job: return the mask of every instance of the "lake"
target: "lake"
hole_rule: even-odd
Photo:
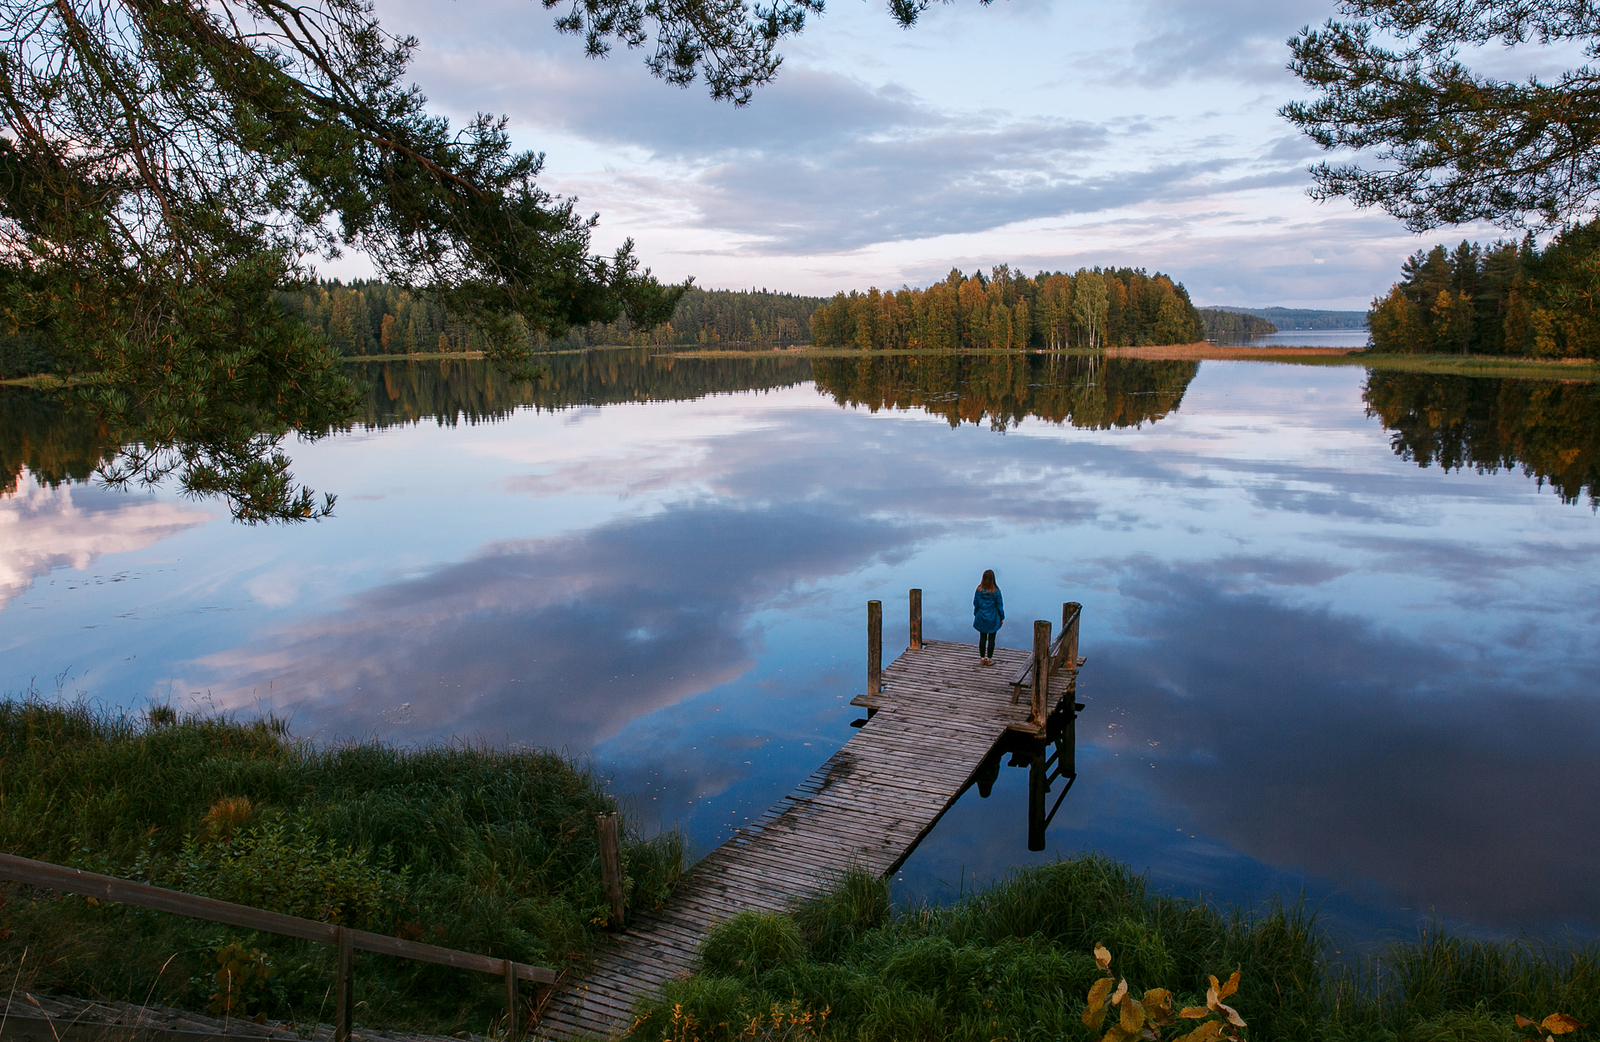
[[[289,447],[299,479],[339,497],[334,518],[297,527],[240,526],[220,504],[161,491],[111,492],[89,476],[107,447],[93,429],[31,392],[0,393],[0,688],[139,711],[151,705],[285,717],[301,737],[549,745],[591,762],[645,828],[679,825],[703,853],[786,792],[852,735],[850,697],[865,688],[865,601],[884,600],[887,659],[906,645],[906,590],[922,587],[928,638],[971,641],[971,592],[984,568],[996,569],[1009,615],[1001,646],[1025,646],[1032,618],[1058,619],[1063,600],[1084,603],[1078,778],[1038,855],[1026,851],[1026,770],[1005,768],[987,801],[970,790],[906,864],[895,885],[901,898],[941,900],[1017,866],[1095,849],[1133,865],[1163,891],[1249,906],[1303,896],[1344,943],[1369,944],[1433,921],[1484,936],[1594,937],[1600,928],[1600,607],[1597,590],[1600,401],[1592,384],[1456,378],[1250,362],[1144,362],[1030,355],[818,359],[675,360],[622,350],[553,356],[542,384],[512,386],[473,362],[366,365],[366,419],[351,432]]]

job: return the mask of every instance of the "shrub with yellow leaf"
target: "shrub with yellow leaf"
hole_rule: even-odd
[[[1126,979],[1119,979],[1110,973],[1111,953],[1103,944],[1096,944],[1093,954],[1100,971],[1108,974],[1091,985],[1082,1022],[1095,1033],[1104,1026],[1108,1013],[1117,1009],[1117,1019],[1104,1036],[1103,1042],[1131,1042],[1135,1040],[1160,1040],[1162,1029],[1174,1027],[1181,1020],[1204,1020],[1187,1033],[1170,1038],[1169,1042],[1214,1042],[1221,1039],[1239,1040],[1238,1029],[1247,1026],[1239,1014],[1222,1001],[1238,991],[1240,972],[1237,968],[1225,983],[1211,975],[1205,1006],[1187,1007],[1174,1016],[1172,992],[1163,988],[1147,989],[1141,998],[1135,998]]]
[[[1544,1042],[1554,1042],[1554,1036],[1568,1034],[1588,1025],[1562,1013],[1554,1013],[1538,1022],[1518,1014],[1515,1019],[1518,1027],[1525,1029],[1530,1027],[1535,1029],[1533,1037],[1544,1036]]]

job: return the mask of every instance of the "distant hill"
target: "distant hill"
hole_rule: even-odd
[[[1345,311],[1285,308],[1281,307],[1250,308],[1234,306],[1214,305],[1206,309],[1254,316],[1268,320],[1281,331],[1302,330],[1362,329],[1367,327],[1367,313],[1363,311]]]

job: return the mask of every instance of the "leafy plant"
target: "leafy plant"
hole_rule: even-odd
[[[293,915],[349,926],[380,927],[392,920],[405,891],[407,871],[394,872],[389,853],[339,846],[316,835],[307,822],[269,822],[233,831],[215,840],[210,829],[229,819],[215,808],[207,815],[208,833],[187,839],[174,870],[174,882],[185,891]],[[226,805],[236,813],[238,802]]]
[[[1518,1028],[1534,1028],[1533,1037],[1538,1038],[1542,1033],[1545,1042],[1554,1042],[1553,1036],[1567,1034],[1587,1026],[1588,1025],[1562,1013],[1554,1013],[1537,1022],[1519,1014],[1515,1018]]]
[[[1127,1042],[1134,1039],[1151,1040],[1161,1039],[1160,1029],[1175,1025],[1179,1019],[1205,1021],[1186,1034],[1174,1038],[1170,1042],[1212,1042],[1219,1039],[1240,1039],[1236,1029],[1246,1027],[1245,1022],[1236,1011],[1221,1001],[1238,991],[1240,972],[1237,968],[1226,983],[1211,975],[1205,1006],[1187,1007],[1174,1017],[1172,992],[1163,988],[1147,989],[1141,999],[1134,998],[1127,981],[1108,975],[1091,985],[1082,1019],[1085,1026],[1096,1032],[1103,1026],[1108,1013],[1114,1008],[1119,1011],[1118,1020],[1104,1036],[1104,1042]],[[1100,970],[1109,974],[1111,953],[1104,945],[1097,944],[1093,955]]]
[[[248,948],[235,939],[217,951],[218,968],[211,977],[217,988],[209,998],[208,1012],[235,1017],[250,1016],[253,1010],[256,1021],[265,1023],[266,1013],[258,1008],[267,996],[269,983],[275,972],[266,954],[258,949]]]

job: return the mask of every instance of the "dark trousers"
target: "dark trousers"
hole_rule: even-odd
[[[980,633],[979,646],[980,658],[992,658],[994,654],[997,633]]]

